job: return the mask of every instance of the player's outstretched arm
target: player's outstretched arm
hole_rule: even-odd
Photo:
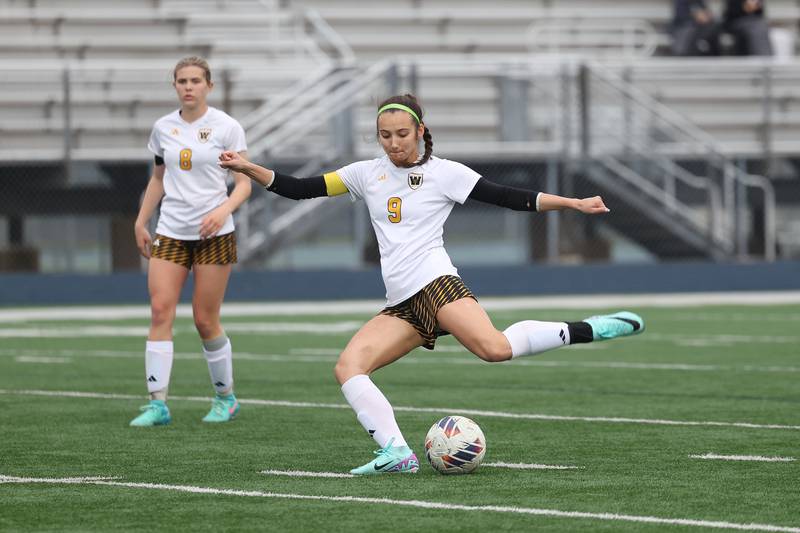
[[[538,199],[538,211],[546,211],[566,209],[574,209],[587,214],[599,214],[606,213],[610,211],[605,205],[601,197],[597,196],[582,199],[572,198],[568,198],[545,193],[540,193]]]
[[[218,163],[220,167],[244,174],[264,187],[268,188],[272,184],[274,177],[274,171],[267,169],[249,161],[236,152],[232,151],[223,151],[220,155]]]
[[[597,214],[610,212],[599,196],[584,199],[570,198],[497,184],[484,178],[480,178],[469,195],[471,199],[519,211],[547,211],[567,209],[574,209],[587,214]]]
[[[299,178],[279,173],[250,162],[235,152],[225,151],[220,156],[219,166],[243,173],[270,191],[282,196],[296,200],[307,199],[328,196],[333,196],[347,192],[347,189],[335,173],[331,173],[328,180],[323,176],[316,176],[308,178]]]

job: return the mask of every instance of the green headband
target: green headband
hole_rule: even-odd
[[[421,123],[420,119],[416,113],[409,107],[402,104],[396,103],[391,103],[381,107],[378,111],[378,116],[385,111],[392,109],[395,109],[405,111],[413,116],[419,125]]]

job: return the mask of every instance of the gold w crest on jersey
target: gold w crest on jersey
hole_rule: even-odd
[[[211,128],[200,128],[198,131],[198,139],[201,143],[205,143],[208,142],[212,132]]]
[[[423,174],[421,173],[413,172],[408,174],[408,183],[409,187],[413,190],[419,189],[423,183]]]

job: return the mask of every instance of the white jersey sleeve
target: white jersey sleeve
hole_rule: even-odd
[[[374,166],[374,161],[360,161],[344,166],[335,172],[341,179],[349,191],[353,201],[364,198],[365,188],[365,180],[370,166]]]
[[[159,127],[158,121],[154,126],[151,132],[147,147],[153,154],[159,157],[164,158],[164,150],[161,144],[159,132]]]
[[[465,202],[481,175],[465,165],[454,161],[440,159],[441,170],[439,174],[441,178],[439,185],[443,194],[452,201],[462,204]]]
[[[231,151],[240,152],[246,151],[247,147],[245,133],[243,128],[238,121],[232,120],[231,122],[231,126],[228,133],[228,137],[225,142],[224,148]]]

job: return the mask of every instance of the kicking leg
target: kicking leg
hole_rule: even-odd
[[[591,317],[579,322],[552,322],[527,320],[513,324],[501,333],[492,324],[487,314],[473,298],[463,298],[444,306],[439,310],[437,317],[440,327],[454,336],[468,349],[482,359],[491,362],[498,362],[525,355],[532,355],[571,344],[590,342],[641,333],[644,329],[644,323],[640,316],[627,312],[621,312],[609,315]]]

